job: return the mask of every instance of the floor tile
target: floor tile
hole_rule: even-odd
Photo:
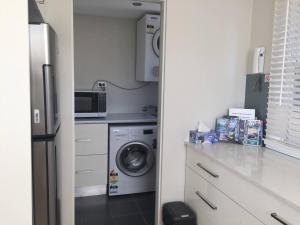
[[[155,207],[155,194],[153,193],[147,193],[140,195],[136,197],[138,205],[140,208],[142,212],[146,212],[153,211],[154,213]]]
[[[132,214],[136,214],[139,212],[138,209],[137,205],[135,203],[133,198],[132,197],[128,197],[124,196],[126,197],[110,198],[108,203],[109,207],[110,213],[113,217],[116,216],[127,215]]]
[[[147,225],[154,225],[155,219],[155,213],[153,212],[154,213],[150,212],[146,212],[141,215],[145,218],[145,219],[147,223]]]
[[[144,220],[142,216],[138,214],[133,214],[131,215],[127,215],[123,216],[113,217],[113,225],[147,225]]]
[[[113,225],[113,223],[112,218],[108,215],[109,216],[101,215],[94,215],[92,216],[87,216],[83,218],[82,218],[81,222],[83,222],[79,225]]]
[[[107,197],[106,195],[75,198],[75,225],[154,225],[154,221],[155,195],[152,193],[146,193],[142,194],[138,194],[123,196]]]

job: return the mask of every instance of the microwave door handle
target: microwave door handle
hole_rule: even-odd
[[[46,129],[47,134],[54,134],[55,126],[55,108],[54,110],[55,105],[54,100],[55,102],[54,95],[54,90],[55,92],[54,86],[55,84],[53,71],[53,65],[52,65],[46,64],[48,65],[43,65],[44,86],[44,93],[45,105],[46,109],[45,111]]]

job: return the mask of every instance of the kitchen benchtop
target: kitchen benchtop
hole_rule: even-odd
[[[278,153],[267,148],[246,146],[236,144],[222,143],[210,145],[198,145],[187,143],[187,147],[198,152],[206,156],[222,166],[239,175],[268,192],[286,201],[299,210],[300,210],[300,160]]]
[[[108,124],[119,123],[146,123],[157,122],[157,116],[151,115],[153,114],[135,113],[110,113],[112,114],[108,114],[107,117],[103,118],[75,118],[75,123],[78,124],[91,124],[98,123],[103,124],[110,123]]]

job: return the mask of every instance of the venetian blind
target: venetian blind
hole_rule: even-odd
[[[283,152],[300,158],[300,0],[276,0],[275,6],[273,34],[272,51],[270,75],[270,84],[268,102],[267,127],[266,138],[265,142],[267,146]]]

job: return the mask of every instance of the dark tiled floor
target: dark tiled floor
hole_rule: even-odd
[[[109,198],[105,195],[86,197],[76,198],[75,205],[76,225],[154,225],[155,197],[155,193],[142,193],[144,194],[139,194],[123,196],[111,197]]]

